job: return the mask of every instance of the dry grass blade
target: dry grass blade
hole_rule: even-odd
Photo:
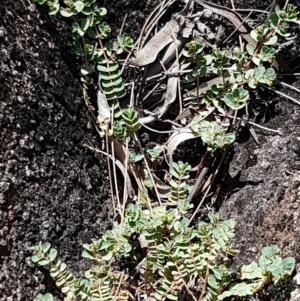
[[[161,198],[168,199],[170,197],[171,193],[171,187],[167,185],[162,181],[153,173],[152,175],[159,194]]]
[[[179,27],[177,22],[176,21],[172,19],[146,44],[146,46],[139,51],[134,59],[131,60],[130,64],[137,66],[144,66],[149,64],[155,61],[158,55],[164,48],[166,46],[172,42],[172,30],[173,28],[174,32],[178,32],[179,31]]]
[[[217,167],[214,172],[209,178],[205,185],[207,188],[205,193],[198,205],[196,209],[193,213],[192,217],[190,218],[189,223],[191,223],[199,211],[203,203],[208,195],[216,177],[225,158],[228,152],[229,148],[229,146],[226,146],[224,150],[221,158],[219,162]],[[205,189],[202,189],[202,193],[204,190]]]
[[[172,46],[168,48],[163,57],[162,61],[164,65],[172,59],[175,55],[176,48],[182,48],[186,40],[181,38],[178,41],[177,38],[179,31],[179,25],[177,21],[172,18],[158,33],[154,35],[146,45],[136,54],[136,58],[132,59],[130,63],[136,66],[143,66],[148,65],[156,60],[159,53],[169,44],[173,41],[174,37],[176,38],[176,43]],[[189,0],[184,8],[177,16],[186,16],[191,10],[193,6],[193,2]],[[157,71],[151,70],[152,74],[156,74]]]
[[[157,6],[147,19],[141,31],[138,41],[138,45],[137,48],[139,52],[140,48],[144,46],[144,44],[148,39],[148,37],[151,32],[153,28],[157,23],[158,21],[166,11],[166,10],[169,6],[175,2],[175,0],[170,0],[166,2],[165,0],[164,0]],[[142,42],[142,38],[145,33],[145,35],[143,40]]]
[[[172,4],[175,0],[171,0],[166,3],[166,4],[163,2],[159,4],[149,16],[146,21],[141,31],[140,35],[131,51],[129,52],[126,58],[122,68],[121,73],[122,74],[126,65],[135,49],[136,49],[139,51],[143,34],[146,30],[147,26],[154,26],[156,21],[154,23],[153,20],[157,20],[161,14],[161,12],[163,9],[164,11],[167,6]],[[159,11],[157,15],[154,14],[158,11],[156,10],[160,10]],[[147,32],[149,34],[151,30]],[[148,39],[146,38],[145,38],[146,40]]]
[[[175,101],[177,94],[177,89],[178,81],[176,77],[170,77],[168,80],[167,87],[165,95],[165,100],[163,106],[157,109],[154,113],[155,114],[146,117],[140,118],[140,123],[144,124],[148,124],[153,122],[157,120],[163,116],[168,110],[173,102]],[[178,71],[179,69],[176,65],[172,71]]]
[[[173,160],[173,153],[180,143],[192,139],[194,139],[201,136],[199,134],[195,134],[190,128],[186,128],[173,133],[169,139],[166,144],[167,152],[169,159],[170,166],[172,166]]]
[[[110,120],[110,109],[108,104],[107,99],[104,93],[101,89],[98,89],[97,97],[98,115],[101,119],[108,121]]]
[[[200,95],[205,93],[209,90],[210,90],[212,86],[221,83],[223,83],[223,77],[218,77],[201,84],[200,86],[197,90],[197,88],[193,90],[188,93],[188,96],[193,96]]]
[[[129,176],[127,173],[126,182],[126,187],[125,189],[126,193],[125,195],[126,199],[131,198],[133,197],[134,193],[133,187]],[[117,159],[114,159],[112,155],[108,154],[109,158],[114,162],[121,172],[125,179],[125,175],[127,172],[124,167],[122,163]],[[83,145],[96,152],[100,153],[104,155],[107,155],[107,153],[96,148],[90,146],[86,144]]]
[[[277,90],[273,88],[266,86],[263,87],[268,88],[266,89],[270,90],[283,97],[290,100],[298,105],[300,105],[300,100],[297,99],[285,94],[284,93]]]
[[[175,42],[174,42],[168,46],[168,47],[165,51],[161,59],[161,63],[158,62],[149,68],[146,75],[146,78],[150,77],[157,74],[161,71],[162,67],[162,66],[166,66],[173,58],[175,58],[176,53],[176,49],[178,49],[178,51],[181,51],[187,41],[188,40],[182,37],[177,38],[177,36],[175,33],[174,36],[176,38]]]
[[[276,83],[280,84],[280,85],[288,88],[297,92],[298,93],[300,93],[300,90],[295,87],[288,84],[284,82],[277,80]]]

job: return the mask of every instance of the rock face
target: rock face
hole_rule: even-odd
[[[282,135],[266,135],[267,131],[257,131],[261,145],[256,145],[253,139],[236,146],[234,155],[229,166],[228,172],[232,179],[238,174],[239,180],[236,185],[244,182],[244,186],[234,193],[222,204],[221,208],[224,218],[231,217],[237,219],[237,247],[241,252],[236,259],[246,262],[258,257],[260,250],[267,245],[276,245],[282,250],[283,254],[293,256],[299,261],[299,252],[300,230],[299,226],[300,216],[300,120],[299,116],[300,111],[299,107],[279,98],[277,105],[277,116],[264,125],[274,129],[281,129]],[[235,189],[234,184],[230,189]],[[294,82],[295,86],[300,84]]]
[[[265,135],[261,132],[257,135],[262,144],[256,145],[252,139],[235,147],[235,153],[229,165],[229,174],[233,179],[238,173],[239,181],[230,188],[233,192],[236,185],[244,184],[220,206],[224,218],[235,218],[237,222],[236,230],[237,238],[237,249],[241,250],[236,260],[244,263],[258,257],[261,249],[268,245],[277,245],[282,251],[284,255],[294,256],[299,263],[300,221],[300,130],[299,107],[281,99],[277,103],[278,115],[265,125],[274,129],[281,128],[282,135]]]
[[[42,7],[29,0],[12,1],[1,0],[0,5],[0,166],[0,301],[31,300],[40,292],[55,292],[55,285],[48,275],[41,283],[44,276],[30,261],[31,253],[29,249],[40,241],[49,241],[59,251],[59,256],[75,274],[82,274],[88,267],[88,263],[81,258],[82,244],[100,236],[111,226],[112,208],[109,193],[109,183],[105,157],[92,152],[83,145],[88,141],[98,148],[100,143],[96,132],[92,132],[92,128],[88,112],[83,100],[79,81],[80,67],[71,51],[71,43],[70,28],[61,17],[50,18],[47,13],[47,7]],[[120,30],[125,14],[129,16],[124,24],[124,31],[136,39],[144,20],[159,1],[122,1],[115,3],[111,1],[103,1],[103,5],[108,9],[107,22],[111,24],[114,33]]]
[[[299,117],[300,111],[299,107],[280,99],[277,104],[279,114],[265,125],[274,129],[281,128],[282,135],[266,135],[258,131],[258,137],[262,144],[256,145],[252,139],[235,147],[235,153],[229,165],[228,174],[235,179],[230,187],[231,192],[221,205],[220,211],[224,219],[235,218],[237,222],[236,229],[236,248],[240,251],[234,260],[234,267],[237,268],[244,264],[248,264],[259,257],[262,249],[266,246],[276,245],[280,248],[282,257],[293,256],[298,264],[300,260],[300,172],[300,121]],[[276,300],[287,300],[286,297],[291,295],[293,301],[299,301],[299,287],[287,283],[272,291],[267,300],[271,300],[276,297]],[[299,278],[299,267],[295,279]],[[236,187],[240,188],[232,194]],[[299,86],[299,82],[294,84]]]
[[[95,145],[97,136],[89,126],[89,115],[82,99],[78,76],[79,66],[74,65],[75,60],[66,41],[70,41],[68,26],[58,18],[56,22],[51,21],[45,10],[35,6],[29,1],[0,1],[0,77],[1,89],[0,100],[0,151],[1,155],[0,180],[0,300],[32,300],[42,287],[36,273],[36,269],[30,261],[30,247],[41,241],[50,241],[58,250],[61,258],[66,261],[74,272],[84,268],[85,264],[81,257],[81,245],[90,241],[91,237],[98,237],[110,226],[111,210],[111,203],[108,191],[108,178],[105,159],[87,149],[84,144],[88,139]]]

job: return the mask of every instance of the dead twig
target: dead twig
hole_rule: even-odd
[[[110,190],[112,203],[114,215],[115,218],[116,216],[116,210],[114,200],[113,186],[112,175],[111,168],[109,160],[109,145],[108,136],[109,126],[107,122],[106,129],[105,138],[106,144],[107,162],[109,176],[110,186]],[[115,164],[112,165],[115,166]],[[117,191],[116,192],[117,194]]]
[[[264,86],[264,87],[271,91],[272,91],[277,94],[285,98],[290,100],[298,105],[300,105],[300,101],[294,98],[279,91],[273,88],[269,87],[265,85]]]

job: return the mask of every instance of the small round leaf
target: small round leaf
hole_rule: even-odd
[[[53,248],[51,248],[49,254],[50,261],[54,261],[57,255],[57,250]]]

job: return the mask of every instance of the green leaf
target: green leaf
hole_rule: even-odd
[[[71,9],[74,14],[77,14],[81,12],[84,8],[84,3],[80,1],[76,1],[76,3],[75,1]]]
[[[136,163],[140,161],[144,158],[144,155],[140,153],[138,154],[133,151],[130,151],[129,154],[129,159],[131,163]]]
[[[55,282],[56,286],[59,288],[60,288],[65,284],[66,280],[64,279],[65,278],[61,279]]]
[[[95,6],[94,9],[96,12],[97,10],[97,15],[102,16],[102,17],[106,15],[107,13],[107,9],[103,7],[100,7],[100,8]]]
[[[133,46],[133,42],[132,38],[125,33],[121,35],[119,35],[117,36],[117,40],[121,48],[120,49],[122,52],[124,48],[124,50],[129,52],[132,48]]]
[[[148,178],[145,178],[144,183],[145,186],[149,188],[152,188],[153,187],[153,183],[150,177],[146,177]]]
[[[84,75],[90,74],[89,73],[89,71],[83,68],[81,70],[81,74]]]
[[[276,246],[268,246],[264,248],[263,247],[262,254],[262,255],[266,257],[267,258],[276,258],[276,255],[280,254],[279,253],[279,248]]]
[[[40,262],[38,261],[42,260],[42,258],[36,255],[34,255],[31,257],[31,261],[35,263]]]
[[[64,294],[66,294],[70,289],[70,287],[69,286],[65,286],[61,288],[61,292]]]
[[[45,259],[41,259],[43,260],[38,261],[38,264],[42,266],[43,266],[47,265],[51,262]]]
[[[117,99],[119,98],[117,94],[113,91],[108,92],[110,91],[104,91],[105,95],[107,99],[108,100]]]
[[[218,290],[219,286],[218,281],[217,283],[216,279],[214,275],[209,275],[208,278],[208,283],[210,287],[216,289],[214,290]]]
[[[269,61],[267,62],[272,63],[276,55],[276,51],[273,47],[269,47],[265,45],[263,45],[261,49],[258,57],[263,61]]]
[[[65,263],[61,263],[59,267],[60,272],[61,272],[65,271],[67,267]]]
[[[287,9],[287,18],[289,22],[296,22],[297,20],[297,16],[299,12],[297,11],[297,7],[292,4],[288,4]]]
[[[261,59],[258,57],[253,57],[252,60],[254,63],[255,64],[258,66],[261,64]]]
[[[258,266],[259,265],[255,262],[252,263],[248,265],[245,265],[241,267],[240,275],[240,279],[252,279],[263,278],[262,273],[263,270],[262,267]]]
[[[264,79],[265,83],[269,85],[270,86],[272,86],[274,81],[276,78],[276,73],[274,69],[272,68],[268,68],[265,73],[264,75]]]
[[[104,80],[108,83],[108,82],[112,82],[112,80],[120,78],[120,72],[118,69],[117,72],[100,72],[100,78]],[[111,86],[110,84],[109,86]]]
[[[192,74],[189,74],[185,76],[186,81],[188,82],[192,82],[196,80],[197,76],[196,76]]]
[[[276,35],[273,36],[268,40],[263,43],[265,45],[272,45],[276,44],[278,39]]]
[[[102,79],[101,84],[103,88],[111,87],[115,87],[122,83],[122,78],[119,77],[119,78],[113,80],[105,81],[107,80],[103,80]]]
[[[108,73],[110,70],[109,66],[108,68],[109,64],[108,66],[98,64],[97,67],[97,68],[100,72],[104,72]]]
[[[282,11],[278,5],[275,7],[275,12],[280,20],[286,20],[287,18],[287,14],[285,10],[283,8]]]
[[[266,267],[266,270],[271,273],[273,277],[274,277],[278,280],[280,279],[281,275],[281,269],[282,259],[280,258],[276,258],[273,263],[272,263]]]
[[[200,44],[194,39],[192,41],[188,42],[185,46],[185,48],[183,54],[184,56],[194,58],[203,51],[204,47]]]
[[[247,80],[253,77],[254,77],[255,72],[254,69],[248,69],[245,74],[245,79]]]
[[[157,147],[156,147],[153,149],[147,149],[147,153],[150,155],[152,160],[154,160],[158,158],[163,152],[163,147],[159,146]]]
[[[249,87],[253,89],[257,88],[258,84],[258,82],[255,78],[251,78],[248,82]]]
[[[212,268],[214,275],[216,279],[221,281],[222,279],[222,275],[223,275],[222,271],[219,266],[216,266]]]
[[[178,300],[178,296],[175,294],[169,294],[165,297],[168,297],[166,298],[170,300],[177,301]]]
[[[38,301],[52,301],[54,300],[52,294],[48,293],[44,294],[46,295],[38,294],[35,300]]]
[[[254,75],[257,80],[260,78],[262,78],[264,75],[266,70],[265,67],[261,66],[260,66],[256,69],[255,74],[256,75]]]
[[[256,41],[258,41],[259,37],[257,32],[255,29],[251,31],[250,34],[252,38]]]
[[[49,258],[51,262],[55,260],[57,255],[57,250],[53,248],[51,248],[49,254]]]
[[[48,242],[46,242],[42,244],[42,250],[44,254],[47,252],[48,252],[49,248],[50,250],[51,244]]]
[[[74,39],[78,39],[82,37],[84,35],[84,31],[82,31],[82,30],[78,23],[77,22],[73,22],[72,25],[72,35]]]
[[[47,293],[44,295],[44,301],[53,301],[54,299],[52,295],[53,294]]]
[[[91,251],[84,249],[82,253],[82,256],[89,259],[94,260],[95,258],[94,253]]]
[[[222,293],[222,294],[218,296],[218,300],[222,300],[225,298],[233,296],[237,296],[241,297],[246,296],[250,296],[254,294],[253,291],[258,285],[253,283],[249,284],[244,283],[240,283],[230,287],[230,291],[226,291]]]
[[[49,5],[48,4],[49,8],[49,15],[54,15],[58,12],[60,7],[59,3],[58,3],[54,2],[56,3],[51,3],[51,6]]]
[[[154,217],[161,217],[166,215],[166,207],[161,206],[157,206],[153,208],[152,211],[154,215]]]
[[[101,34],[101,37],[102,39],[108,37],[109,33],[110,35],[111,30],[110,26],[105,22],[102,22],[98,27],[99,30]]]
[[[90,24],[90,18],[86,17],[88,18],[85,18],[81,19],[81,28],[84,32],[85,31],[89,28]]]
[[[74,15],[73,12],[69,11],[65,9],[60,8],[62,9],[60,9],[60,14],[64,17],[70,17]]]
[[[242,108],[245,106],[246,102],[249,97],[249,93],[248,91],[243,89],[244,88],[236,88],[238,89],[234,89],[233,92],[227,93],[225,94],[224,99],[226,105],[233,109],[237,110]]]
[[[178,172],[174,167],[174,162],[173,164],[173,168],[171,170],[171,175],[177,179],[180,179],[180,176]]]
[[[282,265],[282,271],[284,275],[286,275],[290,276],[295,268],[295,258],[289,257],[284,259],[283,258]]]
[[[46,3],[47,0],[34,0],[34,2],[39,3],[37,4],[44,5],[42,4]]]
[[[272,13],[269,17],[269,22],[271,26],[271,27],[276,28],[277,28],[277,27],[279,23],[279,19],[276,13]]]
[[[85,6],[83,10],[80,12],[83,13],[85,15],[93,15],[93,13],[92,9],[88,6],[87,7],[85,3]]]
[[[111,260],[111,259],[113,256],[113,252],[109,251],[107,251],[105,255],[102,256],[102,259],[107,261]]]
[[[55,269],[51,268],[50,272],[50,276],[53,278],[57,278],[58,274],[59,276],[59,271]]]
[[[203,56],[206,61],[206,64],[207,66],[211,64],[213,60],[212,55],[205,55]]]
[[[87,32],[88,36],[91,38],[96,39],[97,37],[97,36],[94,30],[93,29],[89,29]]]
[[[114,62],[115,63],[110,63],[109,66],[109,70],[110,72],[114,72],[118,70],[119,68],[119,67],[118,63]],[[118,71],[116,74],[120,75],[120,74]]]
[[[177,204],[178,205],[178,209],[182,214],[186,214],[190,208],[191,209],[193,206],[193,205],[192,203],[191,205],[187,199],[180,199]]]
[[[81,47],[81,45],[79,41],[77,40],[73,40],[72,49],[74,53],[78,56],[82,56],[84,53]]]

